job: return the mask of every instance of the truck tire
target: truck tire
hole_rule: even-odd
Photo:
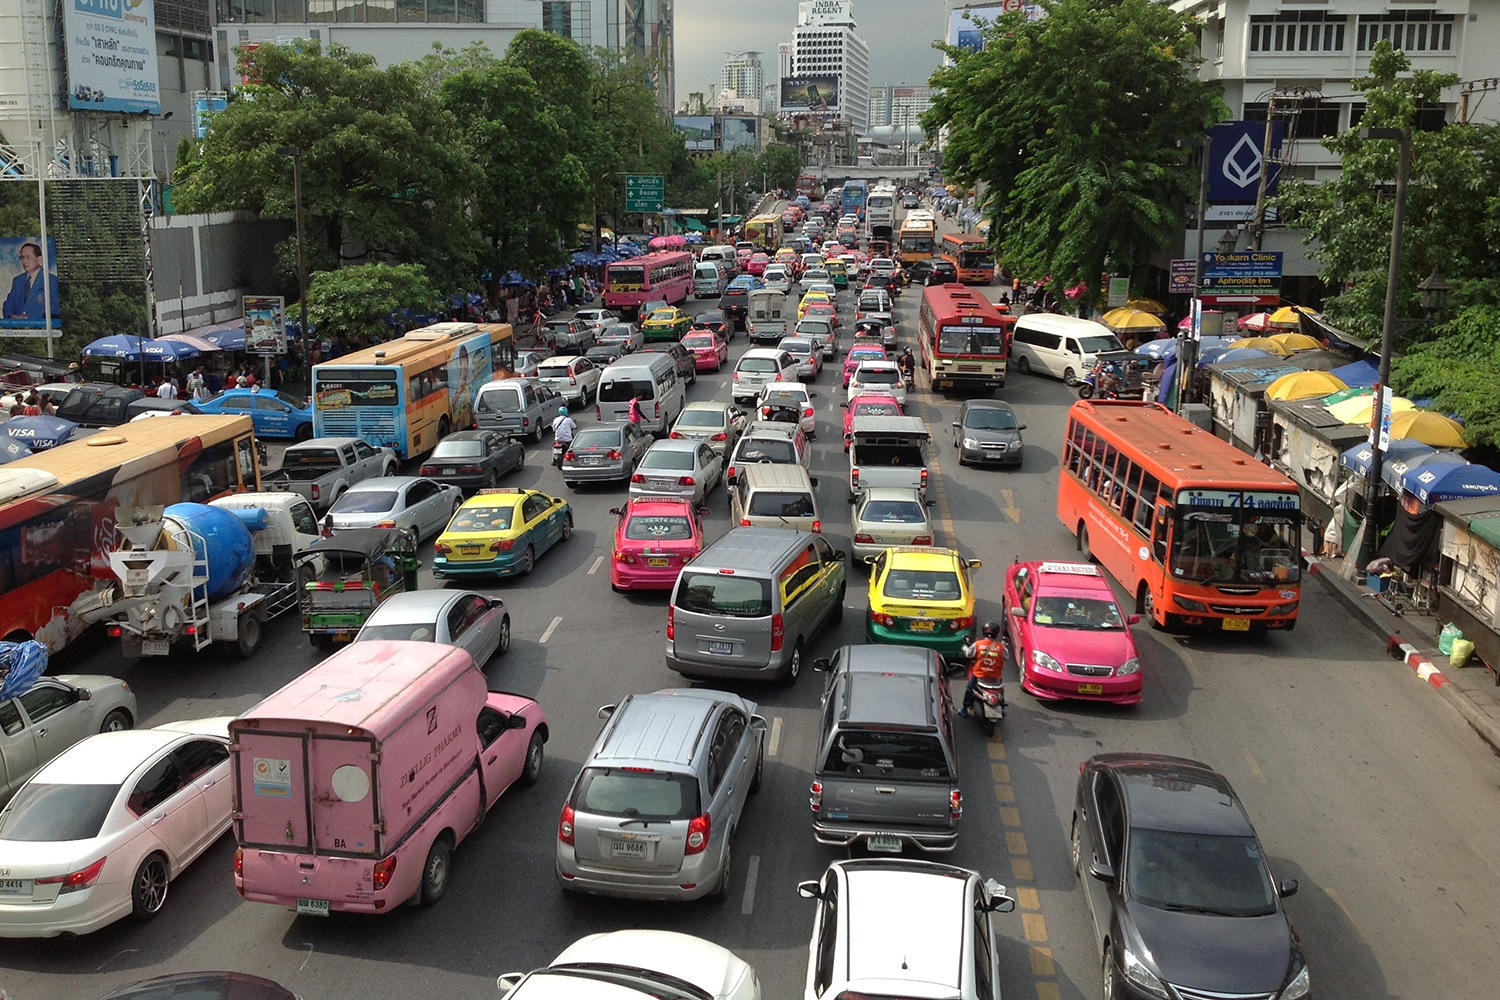
[[[259,649],[263,634],[263,626],[258,609],[252,609],[241,613],[238,619],[238,637],[234,645],[235,654],[241,659],[249,659]]]
[[[329,635],[321,633],[309,633],[309,642],[316,648],[324,650],[333,648],[333,638]]]
[[[451,868],[451,850],[445,833],[437,838],[430,849],[423,867],[421,880],[419,906],[430,906],[436,903],[442,896],[446,888]]]

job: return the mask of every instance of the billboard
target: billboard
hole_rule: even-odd
[[[52,328],[59,328],[61,313],[58,278],[56,271],[56,244],[51,237],[46,242],[46,275],[43,281],[43,244],[39,237],[0,238],[0,282],[6,293],[0,312],[0,327],[9,330],[44,330],[48,313],[49,299]]]
[[[227,108],[227,92],[218,92],[198,91],[193,93],[193,117],[195,137],[200,139],[207,136],[211,115]]]
[[[67,51],[68,101],[72,109],[112,112],[160,114],[160,100],[153,0],[63,0],[63,35]]]
[[[780,82],[780,106],[782,110],[804,110],[818,112],[837,111],[839,106],[839,78],[835,76],[798,76],[794,77],[783,77]]]
[[[1214,126],[1208,133],[1211,141],[1208,200],[1213,205],[1256,202],[1262,172],[1266,125],[1264,121],[1231,121]],[[1285,121],[1272,122],[1270,150],[1273,157],[1279,154],[1285,129]],[[1277,193],[1279,168],[1273,163],[1267,178],[1267,198]]]
[[[853,24],[853,0],[808,0],[799,5],[799,24],[812,26],[830,24]]]
[[[696,116],[678,115],[673,118],[674,125],[684,136],[685,148],[690,151],[706,151],[711,152],[715,150],[714,127],[714,118],[710,116]]]
[[[758,133],[759,119],[752,117],[724,117],[721,121],[721,148],[725,154],[741,147],[755,153],[758,148]]]
[[[266,355],[278,355],[287,353],[287,340],[284,315],[284,298],[275,296],[242,296],[242,306],[246,335],[245,350],[250,353]]]

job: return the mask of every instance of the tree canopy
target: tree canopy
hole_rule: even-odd
[[[1180,221],[1180,204],[1196,194],[1198,173],[1176,143],[1201,137],[1207,127],[1228,116],[1216,83],[1197,80],[1195,20],[1153,0],[1040,0],[1047,16],[1031,21],[1022,13],[1004,14],[984,27],[983,51],[938,44],[953,63],[934,72],[930,84],[940,90],[921,122],[926,130],[947,129],[942,151],[945,175],[963,186],[979,186],[981,210],[991,224],[990,239],[1004,265],[1027,278],[1049,278],[1055,292],[1081,284],[1097,293],[1102,273],[1130,274],[1175,237]]]
[[[392,333],[387,323],[392,315],[404,312],[424,312],[432,308],[438,299],[438,292],[421,264],[388,265],[381,263],[370,263],[314,273],[310,278],[307,304],[309,322],[322,333],[382,340]]]

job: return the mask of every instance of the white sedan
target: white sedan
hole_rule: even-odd
[[[175,723],[153,729],[101,733],[74,745],[38,771],[0,815],[0,938],[26,938],[89,933],[123,917],[150,918],[164,907],[170,882],[229,828],[232,798],[227,717]]]
[[[777,381],[769,383],[763,387],[755,403],[754,409],[755,419],[770,419],[771,414],[764,408],[777,405],[783,406],[795,404],[800,408],[799,425],[803,432],[810,436],[816,436],[816,415],[812,399],[818,395],[801,381]]]
[[[355,528],[394,527],[414,532],[417,540],[439,532],[446,526],[465,499],[461,487],[442,483],[424,477],[388,476],[357,482],[338,498],[324,517],[324,527],[328,530]]]
[[[752,967],[720,945],[678,932],[650,929],[629,929],[589,935],[569,946],[550,966],[527,973],[510,973],[498,977],[497,984],[502,1000],[555,1000],[560,997],[589,1000],[626,1000],[630,998],[701,997],[710,1000],[760,1000],[759,981]]]
[[[904,406],[906,402],[906,385],[902,372],[896,363],[888,361],[868,361],[860,364],[855,370],[848,385],[848,399],[864,393],[870,393],[892,395]]]

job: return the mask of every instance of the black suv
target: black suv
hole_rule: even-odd
[[[634,352],[637,355],[656,353],[669,354],[675,361],[678,375],[690,385],[695,383],[697,378],[696,356],[677,342],[656,342],[648,344]]]
[[[911,284],[933,285],[959,281],[957,271],[952,263],[942,258],[934,257],[916,262],[906,269],[907,281]]]

